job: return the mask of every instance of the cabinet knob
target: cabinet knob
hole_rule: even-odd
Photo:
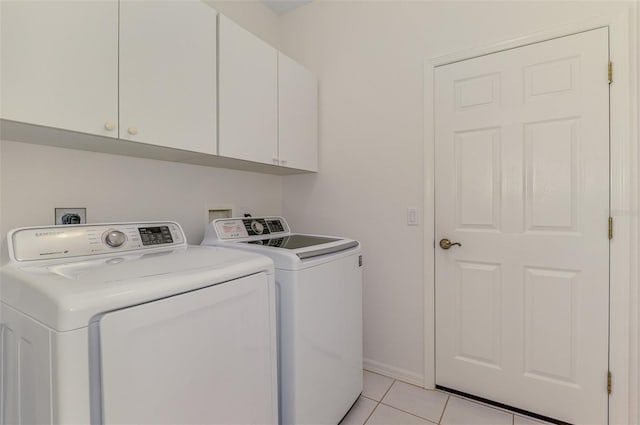
[[[138,133],[138,129],[135,127],[129,127],[128,129],[128,133],[131,135],[137,135]]]
[[[110,122],[106,122],[104,125],[104,128],[108,131],[112,131],[116,128],[115,127],[114,123]]]
[[[284,159],[282,159],[281,161],[280,159],[280,164],[282,165],[286,165],[288,161]]]

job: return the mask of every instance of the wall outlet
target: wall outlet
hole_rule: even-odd
[[[55,208],[54,217],[55,221],[54,222],[55,225],[86,224],[86,208]]]

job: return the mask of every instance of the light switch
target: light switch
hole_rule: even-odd
[[[418,208],[416,207],[408,207],[407,210],[407,225],[416,226],[418,225]]]

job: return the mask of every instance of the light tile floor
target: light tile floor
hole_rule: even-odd
[[[540,425],[545,423],[517,415],[505,410],[494,408],[484,404],[436,390],[428,390],[393,379],[382,375],[364,370],[363,393],[354,406],[342,421],[340,425],[401,425],[409,424],[474,425]]]

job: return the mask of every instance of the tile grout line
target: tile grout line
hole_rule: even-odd
[[[369,420],[373,414],[382,402],[382,400],[387,394],[390,390],[397,380],[389,377],[386,377],[392,379],[393,379],[392,383],[382,396],[372,411],[366,419],[362,425],[366,425]],[[383,376],[385,375],[381,375],[379,376]],[[371,372],[374,373],[376,372]]]
[[[406,411],[395,406],[388,404],[382,402],[388,393],[389,393],[396,382],[400,382],[426,391],[432,391],[419,386],[386,376],[387,375],[378,374],[378,375],[389,378],[393,380],[391,384],[387,390],[383,395],[369,416],[368,416],[363,425],[366,425],[367,422],[379,406],[381,404],[409,415],[426,421],[431,424],[438,425],[441,421],[444,415],[444,412],[451,396],[450,394],[445,392],[440,392],[447,396],[447,399],[439,420],[435,422],[429,419],[410,412]]]
[[[447,399],[445,402],[445,404],[439,419],[438,422],[438,424],[441,424],[442,421],[447,407],[450,399],[452,397],[449,395],[447,395]]]
[[[380,404],[382,401],[386,396],[389,392],[393,386],[397,381],[397,380],[392,378],[393,380],[391,384],[384,394],[383,395],[380,400]]]
[[[515,425],[515,419],[516,413],[507,409],[498,408],[489,404],[472,399],[450,393],[446,391],[436,389],[431,391],[443,394],[447,396],[444,408],[437,424],[441,424],[448,404],[452,397],[475,404],[484,408],[512,416],[512,421],[511,425]],[[380,404],[394,409],[410,415],[427,421],[434,424],[431,420],[398,408],[389,404],[383,403],[383,400],[397,381],[408,385],[428,391],[430,390],[420,386],[384,375],[380,373],[371,371],[366,369],[362,369],[370,373],[387,378],[392,379],[392,383],[382,396],[379,401],[365,396],[361,396],[377,403],[373,410],[369,415],[363,424],[364,425],[366,424]]]
[[[417,418],[425,420],[430,423],[437,424],[429,419],[407,411],[383,402],[384,399],[396,382],[401,382],[424,390],[424,388],[418,386],[394,379],[390,387],[385,393],[380,401],[376,407],[377,408],[381,404],[383,405],[410,415]],[[448,402],[448,397],[447,400]]]
[[[379,400],[376,405],[372,410],[369,415],[368,415],[363,423],[363,425],[366,425],[369,420],[373,414],[380,404]]]
[[[429,419],[410,412],[388,404],[380,402],[379,404],[383,404],[382,405],[407,414],[414,417],[424,420],[432,424],[437,425],[437,422],[433,422],[433,421]]]
[[[499,408],[486,403],[481,402],[474,399],[461,396],[437,389],[430,390],[418,385],[412,383],[389,377],[380,373],[369,371],[368,372],[394,380],[392,386],[395,382],[399,382],[424,390],[429,391],[433,391],[447,396],[447,400],[445,404],[445,410],[448,402],[452,397],[462,400],[468,401],[489,409],[507,414],[513,415],[512,425],[515,425],[515,419],[516,413],[508,409]],[[438,423],[441,421],[444,415],[444,409],[443,412]],[[385,404],[386,406],[396,408],[394,409],[401,410],[389,405]],[[421,416],[413,415],[419,417]]]

